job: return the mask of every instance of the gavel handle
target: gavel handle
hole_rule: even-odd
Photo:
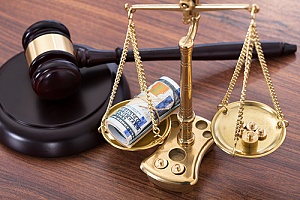
[[[220,43],[198,44],[194,45],[192,60],[231,60],[238,59],[243,43],[241,42],[231,42],[229,43]],[[75,45],[74,49],[76,58],[77,58],[79,67],[91,67],[97,65],[108,63],[119,63],[120,58],[122,53],[122,49],[117,47],[115,51],[111,50],[98,50],[94,49],[81,45]],[[141,49],[139,50],[142,61],[175,60],[180,60],[180,54],[179,47],[167,47],[165,48],[153,48]],[[262,42],[262,48],[264,52],[265,57],[275,57],[292,54],[297,51],[297,46],[293,44],[289,44],[281,42]],[[126,61],[130,62],[134,61],[133,51],[129,49]],[[255,49],[253,53],[253,58],[257,58],[257,54]]]

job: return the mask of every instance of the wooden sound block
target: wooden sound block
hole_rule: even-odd
[[[114,63],[105,64],[89,68],[81,68],[82,80],[82,84],[80,90],[72,96],[62,100],[56,101],[43,100],[35,94],[32,88],[28,72],[28,67],[23,51],[12,58],[3,65],[0,70],[0,142],[12,149],[31,156],[44,157],[57,157],[66,156],[79,153],[95,147],[104,141],[101,134],[97,130],[100,124],[101,119],[106,109],[118,66]],[[123,75],[115,99],[115,103],[125,100],[130,98],[130,91],[126,79]]]

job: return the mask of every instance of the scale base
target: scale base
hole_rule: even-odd
[[[193,123],[193,132],[195,136],[194,144],[188,147],[182,147],[178,142],[177,136],[180,131],[180,123],[177,118],[176,114],[170,115],[171,123],[171,127],[169,135],[164,144],[159,147],[153,154],[142,162],[140,166],[141,170],[146,173],[150,181],[162,188],[173,191],[180,192],[187,192],[192,190],[192,186],[196,184],[198,180],[199,169],[202,159],[207,152],[212,149],[214,143],[210,128],[210,121],[198,116],[197,115]]]

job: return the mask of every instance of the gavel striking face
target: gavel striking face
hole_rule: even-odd
[[[61,23],[54,21],[40,21],[30,26],[25,32],[22,39],[22,43],[25,53],[29,68],[29,73],[33,89],[37,95],[44,99],[55,100],[62,99],[73,94],[79,89],[81,82],[81,76],[74,53],[73,46],[68,29]]]

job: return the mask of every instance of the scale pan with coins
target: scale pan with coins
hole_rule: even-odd
[[[286,128],[279,128],[278,125],[279,121],[277,118],[276,111],[268,106],[262,103],[254,101],[245,101],[244,120],[248,122],[248,123],[255,122],[253,129],[257,130],[262,126],[266,128],[260,130],[266,134],[261,138],[254,139],[253,144],[257,142],[258,143],[251,148],[247,148],[252,144],[247,138],[241,138],[241,142],[236,145],[234,157],[235,156],[251,158],[261,157],[269,154],[276,150],[283,142],[285,138],[286,134]],[[237,101],[228,105],[228,110],[225,114],[225,108],[220,109],[217,113],[212,121],[213,132],[214,140],[217,146],[218,146],[228,154],[232,154],[234,145],[233,134],[235,131],[236,115],[237,117],[238,108],[239,106]]]

